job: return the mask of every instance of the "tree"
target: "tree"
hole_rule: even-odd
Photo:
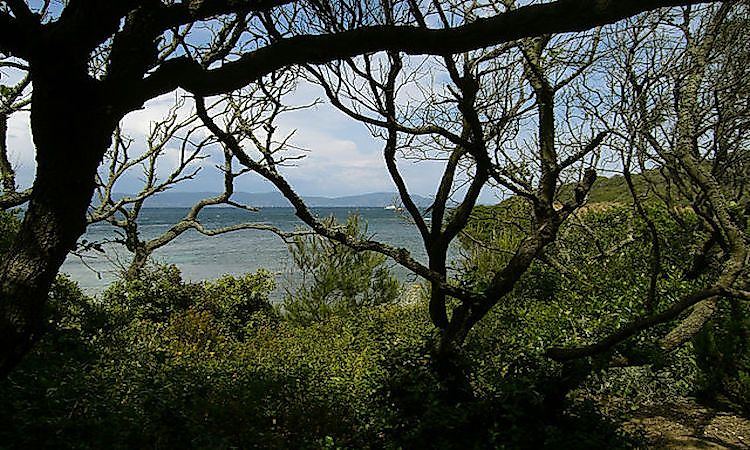
[[[288,289],[282,306],[287,319],[300,324],[308,324],[318,322],[338,312],[350,312],[359,308],[381,305],[395,301],[403,288],[388,268],[386,256],[373,252],[358,252],[341,243],[319,236],[296,236],[290,248],[295,268],[290,274],[295,284],[295,290]],[[345,233],[358,239],[367,235],[367,226],[358,215],[350,215],[343,227]],[[328,227],[336,227],[335,218],[331,218],[325,222]]]
[[[607,133],[595,133],[583,123],[578,134],[557,129],[554,116],[559,107],[555,100],[590,67],[598,48],[599,30],[589,35],[565,36],[553,41],[551,34],[487,50],[426,59],[415,69],[408,67],[401,52],[390,51],[385,55],[364,55],[323,66],[305,66],[313,80],[322,86],[332,104],[348,116],[371,127],[375,136],[385,141],[383,158],[406,211],[419,231],[428,257],[427,265],[415,260],[406,250],[394,248],[385,243],[348,234],[317,218],[278,169],[278,148],[261,145],[247,146],[240,131],[218,126],[205,109],[202,98],[197,99],[199,117],[244,166],[271,181],[297,209],[299,217],[317,233],[361,251],[376,251],[388,256],[430,282],[430,318],[441,334],[435,350],[441,361],[448,363],[447,373],[471,328],[513,289],[518,280],[556,237],[559,227],[576,208],[582,205],[597,173],[583,169],[582,160],[594,154]],[[491,182],[529,203],[531,232],[511,251],[511,255],[482,289],[466,289],[448,275],[448,250],[453,241],[466,226],[482,189]],[[417,209],[398,164],[399,156],[444,161],[443,172],[435,192],[435,199],[428,212]],[[565,199],[557,199],[563,172],[579,167],[575,195]],[[512,147],[524,122],[536,127],[537,134],[527,149]],[[417,101],[398,93],[414,83],[426,93]],[[467,22],[488,12],[478,6],[462,11]],[[428,78],[421,67],[447,80],[445,84],[413,81]],[[341,27],[339,16],[332,11],[326,15],[330,29]],[[438,5],[426,14],[436,14],[448,28],[447,13]],[[267,21],[268,34],[279,38],[287,32]],[[506,1],[505,6],[489,5],[496,13],[517,8],[513,2]],[[384,9],[386,23],[393,23],[401,12]],[[426,27],[428,16],[412,11],[420,27]],[[450,305],[449,296],[461,301],[456,307]],[[588,50],[579,51],[584,42]]]
[[[619,149],[626,180],[632,192],[634,208],[652,229],[652,265],[649,294],[645,300],[648,314],[633,321],[600,341],[578,348],[552,348],[547,354],[560,361],[611,352],[616,345],[649,328],[680,319],[656,345],[664,352],[670,352],[691,339],[717,311],[718,302],[724,298],[748,299],[747,244],[747,186],[743,180],[747,178],[747,100],[749,93],[745,69],[735,65],[737,55],[746,52],[748,5],[726,3],[699,8],[688,8],[636,19],[615,45],[615,61],[608,70],[608,81],[615,93],[611,102],[589,110],[611,129],[616,139],[611,144]],[[659,243],[662,239],[642,205],[646,193],[636,191],[630,173],[634,165],[636,169],[658,168],[658,175],[646,175],[648,189],[671,211],[677,223],[682,223],[678,210],[687,208],[699,216],[706,237],[704,243],[696,243],[695,260],[687,278],[702,280],[692,292],[673,302],[665,302],[670,293],[657,290],[658,281],[665,271],[660,262]]]
[[[655,8],[696,2],[692,0],[627,1],[567,0],[531,5],[443,29],[410,26],[416,21],[407,13],[399,23],[385,24],[380,14],[359,3],[295,3],[282,0],[145,1],[139,0],[40,2],[0,1],[0,53],[27,62],[33,90],[31,96],[31,124],[38,168],[23,223],[12,248],[0,265],[0,373],[6,373],[22,358],[39,334],[47,292],[62,262],[86,228],[86,212],[96,187],[95,176],[121,118],[150,99],[180,87],[193,94],[203,96],[234,91],[270,73],[295,64],[314,64],[381,50],[402,51],[411,54],[448,54],[543,34],[583,30]],[[267,35],[258,24],[270,20],[284,23],[286,19],[306,26],[280,38]],[[341,12],[346,28],[330,30],[325,27],[326,10]],[[201,24],[215,30],[211,33],[190,32]]]
[[[186,215],[164,232],[149,239],[144,238],[139,228],[139,218],[143,208],[149,198],[174,186],[192,180],[202,168],[195,164],[208,157],[207,150],[215,146],[215,139],[211,136],[199,136],[203,130],[193,112],[185,113],[185,97],[180,97],[163,119],[152,123],[146,141],[146,148],[142,151],[134,150],[134,140],[125,135],[119,125],[114,134],[112,146],[102,164],[107,170],[102,174],[97,174],[96,204],[92,206],[87,217],[89,224],[106,221],[120,232],[121,238],[114,241],[124,246],[133,255],[124,273],[127,278],[135,278],[140,274],[154,251],[168,244],[185,232],[192,229],[206,236],[214,236],[241,230],[253,229],[271,231],[287,241],[301,232],[285,232],[268,224],[252,222],[237,223],[217,228],[210,228],[201,223],[199,216],[203,209],[210,206],[222,205],[253,212],[258,210],[232,200],[235,180],[249,171],[235,168],[234,155],[223,149],[223,163],[217,167],[223,178],[223,190],[220,194],[199,200],[189,209]],[[252,118],[251,128],[263,128],[281,111],[288,109],[281,104],[280,99],[295,87],[292,72],[274,74],[267,84],[260,84],[253,89],[243,90],[241,94],[246,111]],[[127,175],[138,168],[142,168],[143,186],[135,195],[115,198],[115,185]],[[177,145],[179,149],[179,160],[169,173],[160,176],[158,171],[169,145]]]
[[[596,30],[584,37],[544,35],[481,51],[419,61],[447,81],[444,95],[430,82],[420,84],[424,98],[416,101],[398,95],[414,80],[425,77],[408,67],[400,51],[346,58],[323,66],[306,65],[312,79],[322,86],[332,104],[352,118],[369,126],[385,142],[384,159],[404,206],[420,232],[429,261],[423,265],[405,251],[374,240],[348,235],[317,219],[278,170],[268,148],[257,145],[252,156],[234,130],[217,126],[198,101],[198,114],[210,130],[237,156],[240,163],[272,182],[296,208],[299,215],[315,232],[358,250],[381,252],[431,283],[430,316],[441,337],[436,349],[447,379],[463,378],[451,361],[476,323],[512,291],[534,262],[541,259],[564,273],[567,268],[545,251],[554,244],[562,224],[584,203],[599,168],[607,168],[608,161],[617,157],[632,198],[633,209],[647,226],[650,238],[648,293],[642,300],[644,315],[592,344],[576,348],[548,347],[546,356],[562,362],[603,354],[600,364],[644,364],[645,359],[610,359],[617,346],[640,332],[668,323],[674,328],[659,339],[660,351],[668,353],[690,340],[714,313],[720,298],[747,299],[746,243],[746,160],[747,92],[744,88],[744,67],[738,67],[725,55],[744,52],[744,4],[727,4],[677,9],[637,18],[617,29]],[[481,285],[464,286],[449,278],[446,254],[451,241],[465,228],[481,188],[491,183],[504,188],[527,204],[522,222],[511,224],[524,229],[520,238],[495,259],[501,262]],[[670,276],[660,253],[665,238],[634,182],[632,170],[640,171],[647,181],[654,166],[661,172],[649,189],[662,199],[678,224],[681,220],[679,209],[688,206],[700,216],[709,239],[697,253],[697,263],[713,251],[714,263],[696,264],[696,270],[710,281],[674,301],[661,277]],[[444,160],[444,171],[430,209],[431,223],[415,205],[398,166],[398,157]],[[529,151],[506,147],[521,123],[533,124],[538,131]],[[430,18],[413,12],[420,27],[435,19],[449,27],[448,15],[436,4]],[[601,41],[602,33],[610,40],[636,35],[624,49]],[[267,33],[279,39],[290,31],[266,21]],[[328,11],[328,28],[340,29],[339,15]],[[633,236],[625,236],[618,245],[601,256],[633,243]],[[385,10],[386,24],[394,21],[403,11]],[[464,20],[483,15],[483,11],[463,10]],[[450,200],[456,201],[452,214],[447,213]],[[515,3],[507,0],[504,7],[513,10]],[[562,181],[574,179],[574,185],[563,186]],[[450,307],[449,296],[460,302]],[[556,121],[564,110],[567,120]],[[611,88],[611,98],[600,92]],[[464,182],[465,191],[455,189]]]

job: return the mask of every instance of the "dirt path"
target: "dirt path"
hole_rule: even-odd
[[[750,449],[750,419],[728,412],[700,405],[689,399],[685,399],[677,402],[640,408],[624,426],[629,431],[642,431],[650,443],[650,448],[669,449]]]

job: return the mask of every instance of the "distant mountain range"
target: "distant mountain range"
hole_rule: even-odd
[[[384,207],[398,203],[398,193],[378,192],[356,195],[337,197],[311,196],[302,196],[309,207]],[[201,199],[216,195],[216,193],[206,192],[171,192],[167,191],[154,195],[145,202],[145,207],[190,207]],[[233,201],[255,207],[292,207],[285,197],[277,192],[256,193],[236,192],[232,197]],[[433,201],[429,198],[413,194],[413,199],[419,208],[429,206]],[[114,198],[120,198],[128,194],[115,194]]]

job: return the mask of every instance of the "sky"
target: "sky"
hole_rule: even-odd
[[[349,118],[325,101],[311,108],[287,113],[279,118],[279,135],[294,131],[293,144],[307,150],[305,158],[295,163],[295,167],[284,168],[283,173],[300,195],[342,196],[376,192],[396,192],[388,173],[382,156],[383,142],[373,137],[365,126]],[[27,111],[11,115],[8,140],[9,158],[17,170],[17,181],[22,188],[33,183],[34,169],[34,150]],[[149,101],[142,110],[128,114],[123,121],[123,129],[135,139],[134,149],[145,147],[145,137],[154,121],[163,117],[174,103],[176,96],[185,93],[171,93]],[[428,197],[434,194],[443,166],[441,162],[399,160],[399,167],[412,193]],[[200,162],[201,170],[198,176],[174,187],[173,191],[192,192],[219,192],[222,188],[221,172],[216,167],[221,160],[216,150],[210,157]],[[256,174],[249,173],[236,180],[235,192],[272,192],[275,188]],[[321,89],[310,84],[303,84],[296,90],[291,101],[301,105],[325,96]],[[142,170],[132,170],[117,184],[116,191],[126,193],[137,192],[142,184]],[[160,172],[163,176],[178,162],[179,154],[176,144],[168,149],[160,165]],[[497,202],[497,195],[488,190],[479,200],[483,203]]]
[[[324,100],[316,107],[284,114],[279,121],[279,135],[295,131],[292,143],[296,146],[309,150],[303,160],[297,162],[296,167],[285,168],[281,171],[300,195],[342,196],[376,192],[395,192],[396,188],[388,174],[382,154],[383,142],[373,137],[365,126],[347,117]],[[34,153],[28,112],[19,112],[10,117],[8,142],[10,162],[16,167],[18,184],[23,188],[32,185],[35,170]],[[175,102],[175,92],[149,101],[141,110],[128,114],[122,124],[124,130],[135,139],[134,147],[145,148],[145,138],[153,122],[163,117]],[[443,166],[441,162],[399,160],[399,167],[411,193],[429,197],[436,192]],[[217,148],[209,158],[200,161],[201,171],[195,179],[174,186],[172,190],[187,192],[219,192],[222,188],[222,174],[216,166],[223,161]],[[249,173],[236,180],[235,191],[254,192],[268,192],[276,189],[256,174]],[[301,83],[290,98],[293,103],[302,104],[326,97],[322,89],[309,83]],[[141,170],[132,170],[116,185],[115,192],[134,193],[141,189],[143,176]],[[180,160],[176,144],[168,149],[160,165],[160,174],[165,175]],[[480,198],[481,203],[495,203],[498,195],[487,190]],[[52,2],[52,17],[59,13],[62,2]],[[3,84],[13,81],[15,74],[5,72]],[[42,1],[29,1],[32,8],[38,8]],[[420,56],[409,60],[421,65]],[[196,31],[195,39],[206,38]]]

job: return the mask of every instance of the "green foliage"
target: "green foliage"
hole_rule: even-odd
[[[507,329],[498,336],[541,343],[539,348],[554,344],[583,344],[606,334],[628,322],[647,313],[648,308],[662,309],[692,289],[702,281],[685,281],[685,275],[691,266],[693,243],[701,239],[697,218],[689,211],[680,212],[681,223],[676,222],[673,216],[663,208],[648,207],[647,213],[658,229],[662,271],[657,281],[656,305],[649,305],[648,292],[651,273],[651,235],[644,220],[627,207],[614,205],[593,205],[562,226],[556,243],[546,249],[543,258],[533,264],[507,299],[494,310],[498,323]],[[511,254],[525,235],[523,228],[506,224],[519,222],[515,217],[525,205],[517,203],[488,209],[482,213],[495,219],[473,224],[469,229],[471,236],[462,240],[467,257],[463,263],[466,284],[481,286],[508,260],[495,254]]]
[[[235,384],[237,371],[246,370],[248,361],[231,352],[241,346],[249,321],[266,326],[273,322],[268,297],[274,281],[267,271],[235,278],[226,276],[214,282],[191,284],[182,281],[179,271],[172,267],[159,267],[151,271],[144,271],[142,279],[116,282],[103,296],[103,302],[88,298],[68,278],[60,277],[50,293],[49,329],[32,353],[11,376],[0,385],[0,440],[6,448],[72,447],[89,448],[170,446],[226,448],[234,429],[217,427],[221,431],[209,432],[215,420],[225,425],[243,427],[237,420],[248,420],[249,412],[254,424],[264,424],[250,408],[235,418],[234,413],[269,392],[261,377],[249,377],[248,386]],[[225,403],[244,400],[241,395],[235,400],[238,385],[249,401],[227,409]]]
[[[239,277],[225,275],[216,280],[203,283],[204,292],[201,297],[203,303],[219,321],[228,327],[228,331],[236,336],[241,335],[247,326],[251,326],[255,320],[264,320],[263,317],[269,317],[273,315],[274,311],[270,303],[269,295],[276,285],[274,277],[269,271],[262,269],[254,273],[249,273]]]
[[[89,396],[92,385],[87,375],[87,369],[97,358],[97,352],[101,349],[102,311],[94,301],[83,294],[76,284],[64,276],[59,276],[51,289],[48,305],[47,332],[35,346],[33,351],[9,377],[0,384],[0,446],[4,448],[50,448],[59,447],[61,443],[55,434],[68,432],[81,426],[70,418],[81,408],[87,408],[88,402],[97,402],[96,393]]]
[[[365,306],[373,306],[393,302],[401,293],[401,285],[389,270],[386,257],[378,253],[366,251],[358,252],[340,243],[318,236],[296,237],[290,248],[296,270],[292,275],[297,281],[294,291],[288,291],[282,306],[286,319],[301,324],[308,324],[327,319],[332,315],[353,310]],[[367,236],[367,228],[358,215],[351,215],[343,227],[343,231],[350,236],[361,239]],[[328,222],[328,226],[336,226],[332,217]]]
[[[13,88],[10,87],[5,85],[0,85],[0,97],[4,97],[9,98],[13,95]]]
[[[615,175],[608,177],[598,177],[595,181],[586,200],[589,205],[604,204],[632,204],[632,195],[623,175]],[[655,194],[666,195],[668,184],[659,169],[651,169],[638,173],[631,174],[633,185],[637,193],[650,193],[644,200],[650,203],[660,202]],[[571,199],[574,194],[575,184],[571,183],[562,185],[557,197],[561,200]],[[672,191],[673,199],[682,204],[688,203],[680,198],[675,198],[675,193]]]
[[[60,278],[51,294],[50,331],[10,379],[0,383],[0,441],[10,448],[69,447],[271,448],[631,448],[639,444],[599,413],[591,400],[614,395],[641,403],[686,393],[696,375],[690,348],[646,369],[623,368],[597,372],[566,401],[567,379],[588,365],[558,365],[543,356],[548,346],[590,343],[647,311],[651,239],[646,223],[625,206],[607,205],[587,209],[561,229],[557,244],[546,249],[546,260],[535,263],[510,294],[470,332],[458,365],[467,375],[472,398],[457,402],[432,354],[436,337],[424,302],[396,303],[394,283],[376,282],[384,262],[378,255],[356,254],[325,240],[301,239],[296,260],[306,268],[307,283],[298,291],[312,307],[281,321],[268,301],[274,278],[266,271],[200,283],[186,283],[176,268],[167,266],[145,271],[138,279],[118,281],[98,301],[85,297],[70,280]],[[464,285],[481,288],[532,226],[527,205],[517,199],[497,207],[480,207],[461,242],[469,256],[463,263]],[[696,342],[705,385],[746,396],[747,365],[746,310],[739,316],[724,304],[721,317],[705,337],[705,350]],[[688,211],[679,212],[679,223],[670,212],[649,205],[647,212],[659,231],[664,271],[657,281],[656,312],[707,280],[686,280],[693,242],[701,241],[696,218]],[[665,331],[658,329],[643,333],[615,350],[632,357]],[[354,218],[347,223],[349,232],[364,234]]]
[[[340,317],[303,327],[258,316],[258,309],[249,314],[257,320],[238,337],[234,325],[254,303],[262,304],[261,311],[271,311],[263,302],[273,285],[266,271],[233,279],[226,276],[198,287],[183,282],[171,268],[160,268],[147,274],[143,283],[121,282],[110,289],[105,297],[113,302],[102,305],[84,296],[66,279],[54,293],[55,303],[65,304],[48,335],[7,382],[0,383],[0,440],[11,448],[57,446],[64,443],[85,448],[117,447],[284,448],[311,448],[324,441],[337,447],[365,447],[382,439],[389,416],[377,398],[386,375],[379,364],[392,349],[424,343],[429,326],[420,307],[371,307],[365,314]],[[146,295],[157,305],[173,305],[178,298],[180,307],[160,308],[168,315],[155,315],[150,307],[122,309],[125,300],[145,301]],[[101,313],[110,317],[117,319],[102,325]]]
[[[746,412],[750,412],[750,307],[745,303],[735,300],[725,300],[720,303],[718,312],[694,340],[697,363],[701,371],[699,386],[702,395],[714,399],[719,396],[725,397]]]
[[[555,445],[563,437],[593,442],[578,448],[622,448],[625,439],[593,413],[583,417],[578,411],[562,418],[568,428],[582,430],[578,438],[547,421],[542,402],[535,405],[521,394],[541,387],[510,376],[493,378],[486,375],[502,368],[502,356],[488,339],[473,339],[468,346],[470,354],[495,355],[495,360],[467,358],[466,363],[477,398],[468,404],[456,404],[446,400],[446,392],[434,370],[429,344],[435,335],[424,303],[366,306],[304,326],[252,313],[252,324],[238,334],[234,328],[236,307],[266,297],[272,285],[264,273],[194,285],[183,282],[171,268],[160,268],[147,275],[143,283],[116,285],[105,296],[113,302],[108,304],[84,297],[72,282],[63,280],[53,297],[60,306],[48,334],[8,381],[0,382],[0,440],[6,448],[74,447],[79,448],[410,448],[526,448],[532,445]],[[148,294],[157,305],[173,304],[175,297],[181,306],[165,308],[166,316],[152,314],[153,309],[123,308],[123,295],[142,302]]]
[[[494,274],[505,266],[522,240],[527,236],[531,226],[531,205],[522,198],[515,197],[493,206],[477,206],[472,212],[472,217],[460,236],[460,240],[464,257],[459,261],[463,284],[478,290],[484,290]]]
[[[145,270],[136,278],[126,278],[117,281],[103,293],[102,302],[110,307],[118,315],[123,316],[128,320],[136,318],[156,322],[165,322],[173,313],[183,312],[193,305],[201,289],[199,284],[184,283],[178,268],[172,265],[161,265],[152,270]]]
[[[172,265],[161,265],[149,270],[144,270],[138,278],[118,280],[103,293],[102,300],[114,317],[127,323],[136,320],[158,323],[165,323],[183,314],[208,313],[228,332],[237,337],[241,336],[244,329],[256,319],[263,320],[261,316],[268,318],[274,314],[269,298],[270,293],[275,287],[275,280],[270,272],[263,270],[238,277],[225,275],[216,280],[199,283],[183,282],[179,269]]]
[[[95,338],[107,324],[109,320],[108,312],[101,303],[96,302],[82,292],[77,283],[71,280],[68,276],[63,274],[57,277],[50,290],[48,302],[48,323],[50,327],[51,336],[61,337],[68,335],[71,341],[77,339],[79,335],[89,339]]]
[[[482,380],[481,384],[497,390],[493,394],[524,398],[527,405],[555,395],[546,389],[545,381],[559,376],[560,367],[550,363],[543,351],[552,346],[573,346],[591,343],[653,310],[660,311],[705,282],[704,278],[688,281],[685,275],[690,269],[694,244],[702,239],[697,218],[688,209],[678,212],[679,223],[669,211],[654,205],[647,206],[647,213],[658,229],[662,272],[657,280],[655,304],[649,305],[652,238],[646,222],[629,207],[613,204],[595,204],[581,211],[578,218],[571,218],[560,230],[557,242],[546,249],[543,259],[534,263],[512,291],[469,334],[468,359],[477,361],[478,369],[473,375]],[[493,207],[485,207],[479,211],[480,217],[467,228],[470,235],[461,239],[465,254],[463,279],[465,284],[482,287],[496,270],[502,267],[522,239],[530,222],[519,221],[518,217],[530,217],[529,207],[518,199]],[[596,372],[578,395],[620,396],[641,402],[653,401],[689,392],[697,373],[691,354],[682,352],[647,370],[632,368]],[[612,350],[633,359],[641,359],[666,328],[659,327],[642,333]],[[475,353],[476,349],[494,349],[485,354]]]

